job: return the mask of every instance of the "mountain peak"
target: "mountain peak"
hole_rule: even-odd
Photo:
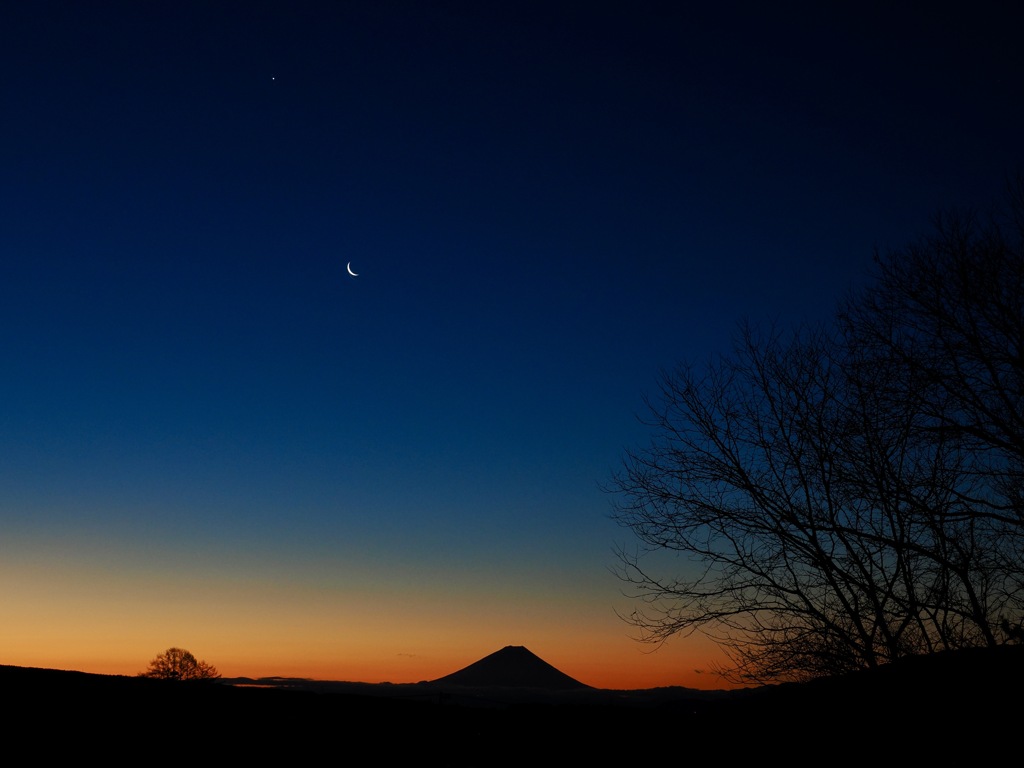
[[[471,687],[507,687],[558,690],[580,689],[589,687],[562,672],[537,656],[523,646],[509,645],[452,674],[437,679],[431,682]]]

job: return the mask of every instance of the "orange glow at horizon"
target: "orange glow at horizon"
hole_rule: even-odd
[[[680,639],[655,650],[630,638],[629,629],[606,603],[607,585],[596,585],[593,594],[522,587],[495,596],[495,588],[464,577],[471,586],[462,588],[447,574],[360,573],[360,582],[344,573],[330,582],[316,563],[282,567],[225,570],[217,563],[194,562],[184,574],[154,557],[130,560],[121,552],[88,552],[79,540],[75,547],[50,546],[42,556],[26,557],[27,548],[9,540],[0,560],[0,609],[6,619],[0,629],[0,664],[121,675],[140,674],[155,655],[173,646],[186,648],[227,677],[292,677],[372,683],[414,683],[446,676],[508,645],[520,645],[581,683],[598,688],[636,689],[672,686],[707,689],[732,688],[709,670],[722,654],[709,642],[695,637]]]
[[[9,633],[5,633],[2,663],[6,665],[78,671],[99,674],[133,676],[145,670],[150,660],[158,653],[173,645],[188,648],[199,658],[214,665],[223,677],[287,677],[369,683],[413,683],[437,679],[463,668],[507,645],[522,644],[542,659],[582,683],[597,688],[628,690],[675,686],[700,689],[734,688],[709,671],[699,671],[690,662],[692,657],[705,658],[685,648],[675,649],[658,660],[639,649],[604,649],[598,646],[583,651],[579,648],[517,642],[489,645],[471,644],[452,651],[370,653],[366,651],[348,654],[346,658],[310,657],[297,648],[294,656],[264,655],[253,653],[240,657],[221,647],[207,643],[172,642],[146,646],[112,643],[102,648],[89,647],[80,642],[76,648],[11,643]]]

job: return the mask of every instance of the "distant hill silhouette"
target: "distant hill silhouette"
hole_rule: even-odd
[[[578,690],[590,688],[549,664],[524,647],[509,645],[454,673],[432,681],[433,684],[452,685],[471,687],[505,687],[550,690]]]

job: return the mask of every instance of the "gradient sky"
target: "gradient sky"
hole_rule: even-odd
[[[185,647],[229,676],[281,675],[374,682],[412,682],[444,676],[507,645],[522,645],[583,683],[612,688],[724,686],[710,670],[720,657],[706,640],[680,637],[653,653],[616,614],[632,608],[613,572],[615,547],[633,542],[610,518],[612,500],[602,488],[628,448],[649,436],[637,419],[661,369],[727,351],[736,323],[822,319],[867,270],[874,248],[898,247],[926,231],[937,209],[991,202],[1024,159],[1024,63],[1020,13],[974,3],[955,12],[901,10],[900,5],[735,3],[337,2],[33,2],[0,8],[0,663],[133,675],[168,646]]]

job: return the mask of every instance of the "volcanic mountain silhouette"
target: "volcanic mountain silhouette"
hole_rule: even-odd
[[[541,659],[523,646],[507,646],[452,674],[436,679],[432,683],[473,687],[505,687],[559,690],[585,689],[590,687],[567,675]]]

